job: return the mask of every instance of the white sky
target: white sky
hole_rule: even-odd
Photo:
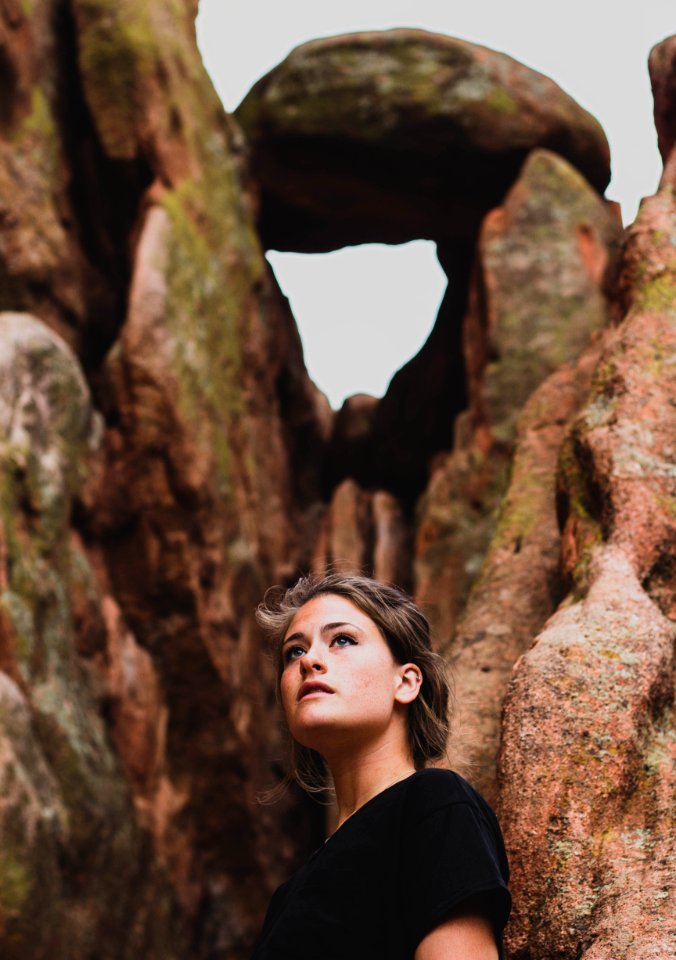
[[[317,37],[364,30],[409,26],[445,33],[501,50],[552,78],[600,121],[610,142],[613,176],[606,196],[621,202],[625,223],[633,221],[640,197],[654,193],[662,170],[653,122],[647,59],[651,46],[676,31],[676,5],[673,0],[527,0],[342,0],[341,4],[324,0],[201,0],[196,30],[204,61],[226,110],[233,110],[254,83],[299,44]],[[290,300],[304,344],[307,369],[336,407],[346,396],[356,392],[383,393],[392,374],[422,346],[433,323],[445,283],[431,243],[420,241],[398,247],[367,245],[319,255],[269,253],[279,283]]]

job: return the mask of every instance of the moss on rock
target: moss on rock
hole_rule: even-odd
[[[88,103],[98,129],[104,149],[112,159],[131,160],[138,154],[140,125],[145,105],[142,96],[143,86],[152,76],[157,64],[157,41],[153,34],[147,3],[127,0],[112,4],[107,0],[75,0],[73,6],[77,24],[78,57]]]
[[[26,690],[25,699],[5,674],[0,671],[0,785],[4,796],[0,811],[0,917],[0,942],[3,955],[18,960],[65,960],[73,956],[91,956],[94,944],[114,931],[117,942],[110,955],[121,956],[124,942],[137,936],[125,923],[135,912],[128,900],[129,891],[145,869],[145,855],[133,813],[130,795],[109,742],[95,694],[78,658],[70,581],[94,580],[84,555],[69,544],[71,503],[81,484],[97,433],[87,389],[75,358],[59,337],[30,315],[0,314],[0,515],[4,545],[2,577],[6,586],[0,599],[5,641],[3,665]],[[73,925],[70,910],[77,911],[78,923]]]

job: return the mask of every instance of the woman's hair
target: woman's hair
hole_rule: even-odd
[[[409,745],[415,768],[422,769],[427,762],[445,757],[450,727],[451,681],[447,666],[440,656],[432,650],[428,620],[407,594],[398,588],[363,576],[333,573],[320,578],[309,575],[301,577],[290,589],[272,588],[256,611],[256,619],[270,641],[276,662],[278,695],[284,665],[281,650],[283,641],[292,620],[299,609],[319,595],[330,594],[346,598],[370,618],[379,629],[398,663],[414,663],[421,669],[423,680],[418,695],[408,706],[407,717]],[[308,792],[318,793],[328,788],[328,771],[323,758],[315,751],[291,739],[290,777]]]

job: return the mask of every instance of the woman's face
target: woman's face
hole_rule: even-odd
[[[421,680],[420,668],[412,664],[400,664],[396,662],[385,639],[374,622],[351,601],[338,595],[324,594],[316,597],[299,609],[287,630],[282,649],[283,670],[280,685],[282,702],[291,734],[299,743],[323,753],[360,742],[372,742],[395,731],[401,731],[406,705],[417,695]]]

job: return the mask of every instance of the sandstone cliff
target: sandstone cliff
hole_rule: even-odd
[[[501,811],[513,866],[516,911],[509,936],[511,954],[524,960],[668,957],[670,825],[676,530],[675,39],[655,47],[650,63],[664,176],[626,233],[602,195],[609,178],[608,146],[597,123],[549,80],[500,53],[416,30],[314,41],[296,51],[252,90],[234,118],[224,115],[196,51],[193,0],[38,0],[0,4],[0,829],[0,952],[10,960],[246,959],[270,892],[321,834],[321,812],[291,792],[276,806],[259,806],[256,794],[280,779],[283,748],[269,662],[251,614],[266,587],[328,564],[358,566],[409,587],[430,612],[440,650],[456,665],[458,708],[452,750]],[[451,282],[430,339],[379,400],[355,396],[335,415],[307,376],[293,318],[263,255],[266,246],[311,252],[369,240],[396,242],[432,238]]]

